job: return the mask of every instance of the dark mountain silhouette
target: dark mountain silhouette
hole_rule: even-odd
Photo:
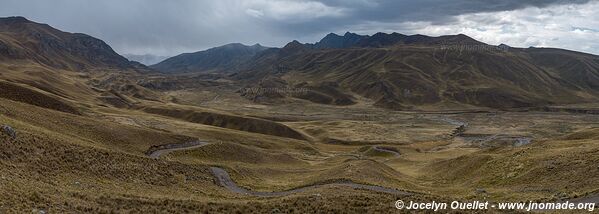
[[[342,36],[332,33],[331,33],[327,35],[322,39],[318,42],[313,45],[313,47],[318,49],[331,48],[347,48],[356,46],[359,42],[363,40],[368,38],[368,36],[364,36],[353,33],[347,32]]]
[[[134,54],[124,54],[122,55],[131,61],[135,61],[143,64],[149,66],[149,65],[153,65],[162,61],[168,58],[168,56],[163,56],[148,54],[140,54],[142,55]]]
[[[193,53],[185,53],[167,59],[151,67],[157,70],[167,73],[201,72],[216,71],[222,71],[229,72],[234,70],[240,64],[262,51],[268,49],[258,44],[252,46],[248,46],[238,43],[233,43],[222,46],[213,48],[206,50]]]
[[[488,45],[461,34],[435,37],[428,36],[379,33],[370,36],[347,33],[342,35],[329,34],[316,44],[303,44],[295,40],[281,48],[267,48],[259,45],[247,46],[236,43],[170,58],[151,67],[166,73],[201,72],[227,73],[230,79],[241,87],[252,86],[301,87],[309,90],[305,93],[272,95],[266,99],[284,99],[292,97],[318,103],[336,105],[352,105],[358,102],[358,97],[370,98],[376,106],[393,109],[428,108],[443,108],[448,106],[504,108],[514,108],[599,101],[599,56],[560,49],[544,48],[513,48],[503,44],[499,46]],[[46,25],[33,22],[21,17],[0,18],[0,61],[41,64],[55,68],[75,70],[94,68],[117,68],[123,70],[131,68],[145,68],[145,66],[128,60],[114,52],[108,45],[100,40],[84,34],[63,32]],[[122,91],[114,77],[102,82]],[[132,77],[123,76],[118,78],[128,84],[137,81]],[[136,91],[152,94],[142,87],[135,85]],[[248,96],[254,100],[265,100],[261,98]],[[67,82],[59,82],[62,86],[67,87]],[[43,86],[31,81],[38,88]]]
[[[67,69],[80,69],[100,67],[108,67],[125,68],[136,67],[135,63],[131,63],[125,58],[116,53],[113,49],[101,40],[95,38],[81,33],[69,33],[58,30],[46,24],[42,24],[30,21],[22,17],[10,17],[6,18],[0,18],[0,59],[29,60],[53,67]]]
[[[101,40],[84,34],[63,32],[48,25],[30,21],[22,17],[0,18],[0,81],[3,86],[0,90],[0,98],[26,103],[44,108],[76,114],[80,113],[74,102],[87,102],[100,105],[129,106],[135,99],[147,99],[158,100],[157,94],[136,84],[139,77],[149,75],[151,70],[145,66],[138,63],[130,61],[116,53],[111,47]]]
[[[318,49],[349,48],[382,47],[402,44],[441,45],[439,44],[454,45],[460,44],[465,45],[483,45],[483,43],[477,41],[463,34],[433,37],[422,35],[405,35],[393,32],[389,34],[380,32],[371,36],[365,35],[359,35],[351,32],[347,32],[342,36],[332,33],[327,35],[317,43],[313,44],[306,44],[307,47]]]
[[[408,36],[396,33],[388,34],[380,33],[370,36],[363,36],[347,33],[343,36],[330,34],[315,44],[304,44],[294,41],[279,49],[273,49],[259,54],[241,66],[240,71],[232,76],[235,80],[259,87],[266,80],[290,87],[303,87],[311,89],[310,93],[295,97],[321,103],[336,103],[330,100],[345,100],[341,104],[351,104],[352,94],[363,96],[373,100],[377,106],[394,109],[405,109],[424,106],[473,106],[497,108],[518,108],[560,103],[595,102],[599,100],[599,56],[559,49],[541,48],[512,48],[506,45],[494,46],[477,41],[465,35],[455,35],[435,37],[420,35]]]

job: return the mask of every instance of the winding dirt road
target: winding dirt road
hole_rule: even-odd
[[[155,159],[160,157],[161,155],[169,153],[173,151],[183,150],[187,150],[201,147],[210,144],[206,142],[196,141],[192,141],[187,143],[179,144],[171,144],[156,146],[151,147],[146,154],[150,157]]]
[[[377,146],[373,146],[372,148],[377,151],[383,152],[390,153],[397,157],[401,156],[402,155],[398,152],[390,149],[388,149],[384,147]]]
[[[360,189],[384,193],[396,195],[412,195],[412,193],[391,188],[372,185],[360,184],[349,181],[342,181],[325,184],[317,184],[284,191],[274,192],[261,192],[249,190],[239,186],[233,181],[228,173],[224,169],[217,167],[210,167],[211,174],[214,176],[219,185],[234,193],[262,197],[275,197],[284,196],[296,193],[299,193],[323,187],[347,187],[355,189]],[[188,143],[178,144],[171,144],[151,147],[146,154],[150,157],[154,158],[158,158],[163,155],[173,151],[193,149],[207,145],[211,144],[210,143],[198,141],[193,141]]]
[[[210,169],[212,173],[216,178],[220,186],[224,187],[230,191],[236,193],[254,196],[265,197],[273,197],[284,196],[296,193],[299,193],[323,187],[349,187],[355,189],[361,189],[391,194],[396,195],[411,195],[411,193],[390,188],[383,187],[379,186],[360,184],[355,183],[350,181],[336,182],[325,184],[319,184],[302,187],[294,189],[276,192],[260,192],[256,191],[248,190],[244,188],[240,187],[232,180],[227,172],[221,168],[215,167],[211,167]]]

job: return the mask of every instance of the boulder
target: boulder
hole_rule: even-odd
[[[12,126],[7,125],[3,125],[1,126],[0,127],[0,132],[4,133],[3,134],[7,135],[13,140],[15,140],[17,136],[16,130],[11,127]]]

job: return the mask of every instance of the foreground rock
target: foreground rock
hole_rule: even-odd
[[[15,140],[17,136],[16,131],[10,126],[6,125],[2,125],[1,127],[0,125],[0,132],[1,132],[6,135],[7,135],[13,140]]]

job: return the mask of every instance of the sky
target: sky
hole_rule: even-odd
[[[348,31],[363,34],[373,34],[377,32],[396,32],[404,34],[421,34],[435,36],[462,33],[494,46],[502,43],[517,47],[554,47],[599,54],[599,0],[388,0],[179,0],[0,0],[0,16],[23,16],[34,21],[48,24],[63,31],[84,33],[104,40],[120,54],[148,54],[164,56],[171,56],[186,52],[193,52],[234,42],[250,45],[258,43],[266,46],[280,47],[293,40],[308,43],[316,42],[330,32],[342,34]]]

